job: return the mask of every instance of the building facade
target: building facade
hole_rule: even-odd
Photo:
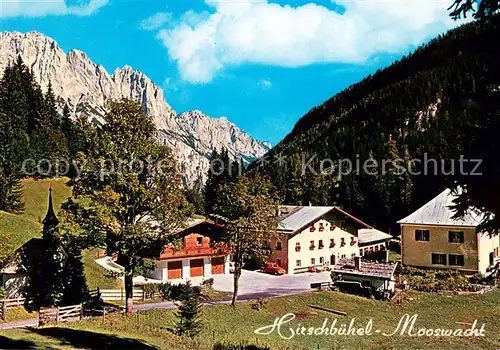
[[[146,276],[164,282],[169,281],[179,281],[197,277],[210,277],[216,275],[229,273],[229,253],[222,244],[212,244],[212,240],[217,234],[217,228],[215,224],[208,220],[197,220],[197,222],[191,225],[180,233],[183,237],[182,247],[176,247],[172,245],[167,246],[161,254],[154,271]]]
[[[401,226],[401,252],[403,265],[418,267],[438,269],[455,269],[470,273],[486,273],[489,267],[494,265],[499,253],[499,235],[479,231],[477,228],[484,216],[480,213],[472,211],[460,219],[453,218],[454,212],[451,207],[456,197],[448,188],[415,212],[398,222]]]
[[[271,253],[268,262],[275,262],[286,270],[287,274],[293,274],[305,272],[318,268],[335,264],[335,259],[349,259],[363,255],[363,250],[359,247],[360,230],[373,231],[372,227],[337,207],[300,206],[300,207],[285,206],[281,208],[281,220],[278,227],[279,238],[272,240],[268,243]],[[375,237],[375,241],[366,240],[365,247],[369,249],[382,248],[391,236],[378,231],[383,235]]]

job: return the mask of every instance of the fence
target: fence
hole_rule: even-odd
[[[122,289],[102,289],[98,288],[90,291],[90,297],[99,297],[104,301],[125,301],[125,289],[121,288]],[[145,291],[141,288],[133,288],[133,300],[144,300],[152,298],[159,297],[160,295],[159,293],[155,293],[152,295],[147,295]]]
[[[5,321],[6,320],[6,316],[7,310],[13,308],[23,306],[25,301],[25,298],[18,298],[14,299],[8,299],[0,300],[1,307],[0,310],[0,318]]]
[[[66,322],[71,321],[75,319],[83,319],[83,308],[82,304],[68,306],[48,308],[41,308],[39,314],[39,326],[50,323]]]

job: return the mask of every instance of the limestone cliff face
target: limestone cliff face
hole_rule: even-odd
[[[54,40],[38,32],[21,33],[17,32],[0,32],[0,75],[6,66],[20,55],[24,62],[33,72],[38,83],[45,89],[50,81],[61,108],[67,102],[73,116],[83,115],[96,122],[102,123],[105,114],[110,102],[124,97],[132,99],[144,105],[147,112],[153,119],[159,131],[158,136],[160,142],[171,147],[178,159],[183,175],[185,184],[190,184],[199,179],[203,180],[209,165],[207,157],[214,148],[220,149],[225,146],[231,155],[241,157],[247,161],[261,156],[270,148],[269,144],[257,141],[223,117],[217,119],[208,117],[199,111],[187,112],[178,115],[164,98],[162,89],[157,86],[144,74],[127,66],[117,69],[110,75],[101,65],[95,64],[83,51],[73,50],[65,53]]]

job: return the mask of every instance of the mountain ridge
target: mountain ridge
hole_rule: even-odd
[[[6,66],[20,55],[24,62],[33,72],[35,78],[45,92],[50,81],[60,109],[68,103],[72,117],[84,116],[96,123],[102,123],[109,102],[123,98],[129,98],[142,104],[146,112],[151,115],[158,130],[158,139],[165,145],[171,147],[178,160],[182,172],[184,184],[190,185],[198,181],[204,182],[209,166],[208,158],[213,149],[227,148],[230,156],[244,158],[247,162],[259,157],[271,148],[271,144],[256,140],[225,117],[212,118],[200,111],[187,111],[179,114],[168,104],[161,89],[144,73],[127,65],[116,68],[111,75],[103,66],[92,61],[83,50],[74,49],[64,52],[55,39],[37,31],[23,33],[15,31],[0,32],[0,75]]]

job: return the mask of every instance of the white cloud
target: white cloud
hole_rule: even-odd
[[[5,18],[22,16],[27,17],[40,17],[50,15],[68,15],[87,16],[93,14],[102,7],[108,4],[108,0],[88,0],[85,4],[75,5],[68,5],[65,0],[0,0],[0,18]]]
[[[294,67],[326,62],[363,63],[376,53],[398,53],[414,46],[458,24],[449,18],[447,10],[450,0],[388,0],[382,1],[338,0],[334,2],[345,7],[345,12],[340,14],[323,6],[311,3],[295,7],[270,3],[266,0],[250,0],[228,1],[204,0],[213,9],[212,13],[195,13],[191,11],[183,16],[170,28],[159,31],[158,35],[167,49],[170,58],[177,61],[182,79],[193,82],[208,82],[224,67],[250,63]]]
[[[268,89],[272,87],[272,82],[269,80],[267,79],[263,79],[259,81],[259,85],[261,85],[264,89]]]
[[[172,14],[167,12],[159,12],[141,21],[140,26],[142,29],[147,30],[154,30],[158,29],[162,27],[169,22],[172,18]]]

